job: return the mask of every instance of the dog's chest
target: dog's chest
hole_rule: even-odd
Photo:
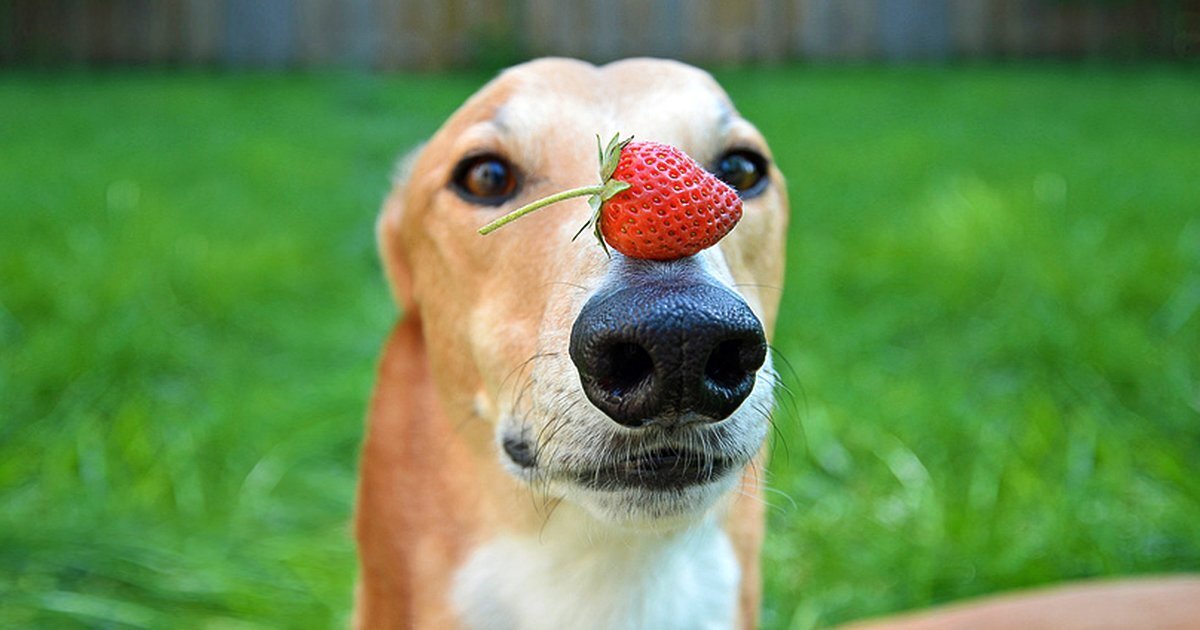
[[[453,596],[456,609],[468,628],[509,629],[681,629],[728,629],[734,625],[740,571],[731,544],[722,530],[711,524],[681,534],[610,537],[599,540],[582,535],[563,539],[504,537],[495,540],[477,549],[457,575]]]

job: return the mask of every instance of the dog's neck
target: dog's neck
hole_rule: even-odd
[[[593,628],[731,628],[736,612],[739,566],[728,538],[713,516],[692,527],[663,532],[629,531],[602,524],[575,506],[559,505],[540,533],[524,535],[501,534],[477,547],[455,577],[452,602],[468,628],[571,628],[578,630]]]

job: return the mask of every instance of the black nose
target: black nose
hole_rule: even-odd
[[[748,396],[754,384],[756,372],[765,361],[766,347],[762,326],[745,302],[727,289],[708,284],[669,285],[642,284],[595,296],[584,306],[573,327],[570,342],[570,355],[579,373],[583,389],[590,401],[615,421],[631,428],[651,423],[670,424],[686,419],[716,422],[728,417]]]

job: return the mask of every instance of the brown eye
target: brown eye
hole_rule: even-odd
[[[767,162],[764,156],[754,151],[741,149],[727,152],[718,160],[714,174],[720,179],[735,189],[743,199],[757,196],[765,189],[767,182]]]
[[[517,182],[514,168],[504,159],[495,155],[484,155],[466,158],[456,166],[452,180],[452,186],[461,198],[469,202],[482,205],[499,205],[511,198],[516,190]]]

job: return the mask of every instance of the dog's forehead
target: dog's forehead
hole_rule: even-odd
[[[584,63],[562,60],[545,60],[519,66],[507,72],[485,90],[476,119],[506,131],[520,130],[520,134],[537,137],[560,136],[588,139],[597,134],[604,135],[618,133],[675,145],[690,151],[705,150],[715,133],[730,125],[737,116],[726,94],[706,72],[677,62],[640,59],[619,62],[599,67]]]

